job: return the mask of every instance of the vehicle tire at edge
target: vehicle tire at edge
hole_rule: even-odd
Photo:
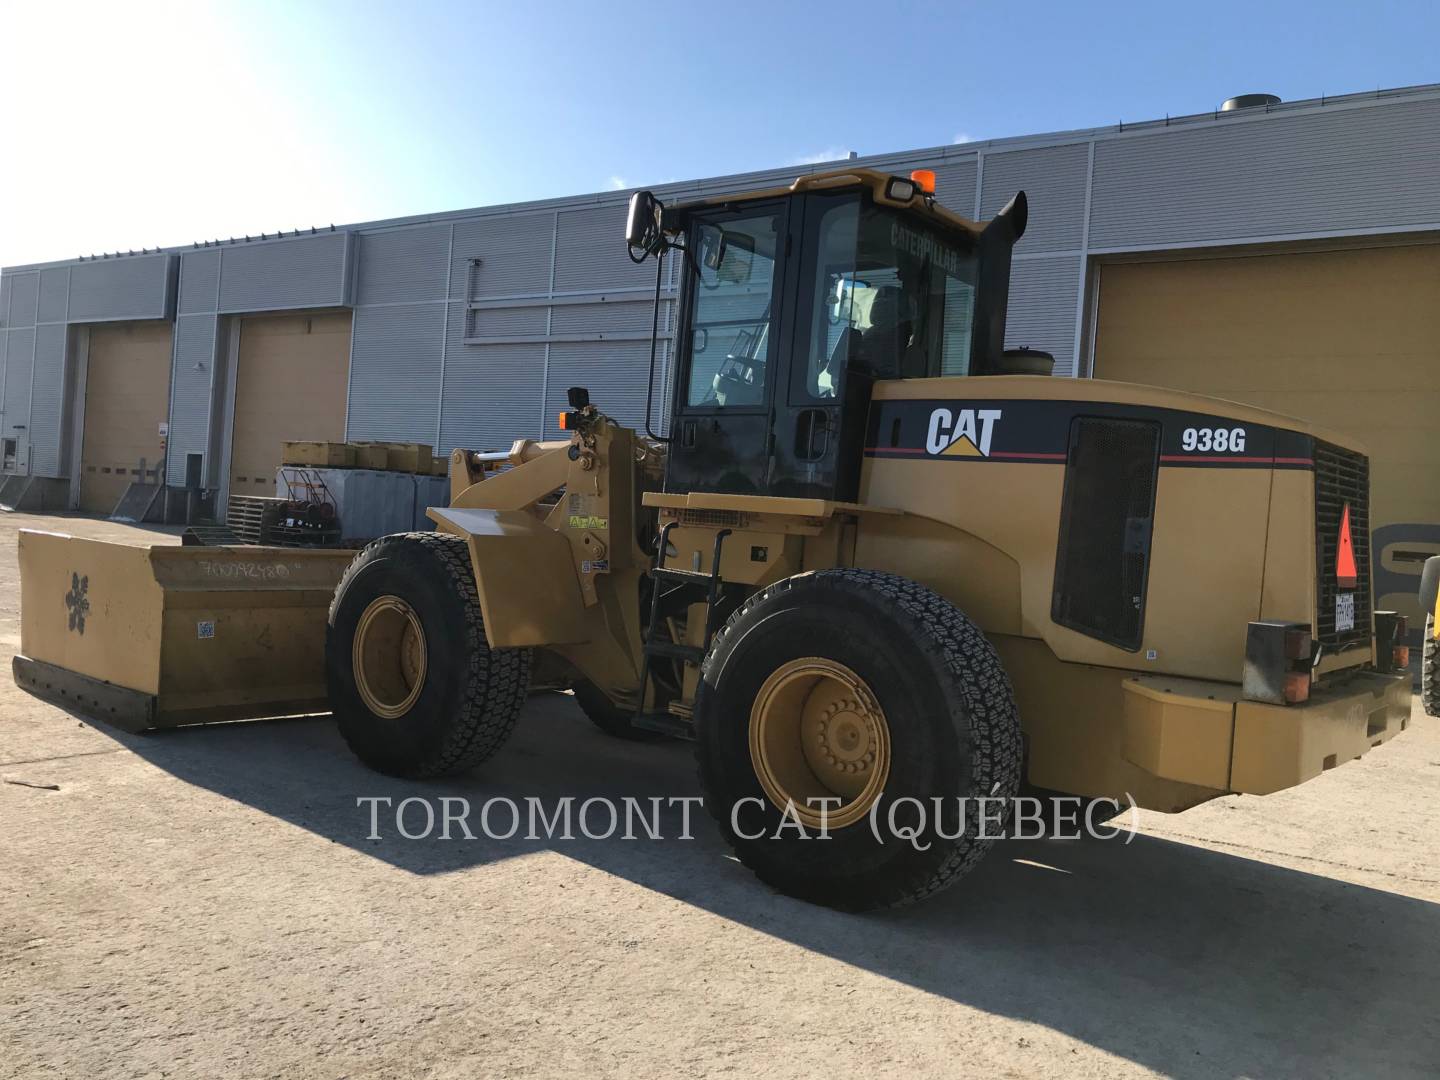
[[[1426,615],[1422,645],[1421,674],[1421,694],[1422,706],[1427,715],[1440,718],[1440,642],[1436,642],[1434,613]]]
[[[326,669],[329,694],[341,735],[360,760],[381,773],[408,778],[427,778],[462,772],[486,760],[498,751],[511,734],[527,696],[531,655],[530,649],[491,649],[487,639],[468,548],[463,539],[446,533],[427,532],[387,535],[365,547],[344,573],[330,608],[326,636]],[[412,608],[424,629],[426,665],[420,694],[406,713],[393,719],[379,716],[367,706],[356,684],[352,654],[354,638],[361,615],[373,601],[382,596],[397,596]]]

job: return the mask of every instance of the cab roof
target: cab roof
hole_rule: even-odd
[[[897,180],[912,184],[911,178],[883,172],[873,169],[856,167],[804,175],[793,181],[790,185],[732,193],[666,207],[670,213],[681,214],[708,207],[724,206],[756,200],[792,196],[812,191],[845,189],[868,190],[877,204],[913,210],[942,228],[962,230],[977,238],[983,230],[983,225],[955,213],[937,202],[934,195],[922,192],[918,184],[914,184],[909,198],[900,198],[891,194],[891,182]]]

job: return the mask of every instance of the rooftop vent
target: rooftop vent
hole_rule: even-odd
[[[1273,106],[1281,103],[1281,98],[1271,94],[1258,93],[1235,96],[1223,102],[1219,111],[1227,112],[1263,106]]]

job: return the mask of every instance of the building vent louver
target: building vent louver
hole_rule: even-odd
[[[1220,111],[1227,112],[1240,110],[1263,106],[1272,106],[1280,104],[1282,99],[1275,95],[1262,93],[1239,95],[1226,100],[1220,105]]]

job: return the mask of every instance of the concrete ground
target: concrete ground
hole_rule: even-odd
[[[0,817],[0,1075],[8,1077],[391,1077],[736,1075],[1137,1076],[1215,1077],[1436,1076],[1440,1061],[1440,724],[1417,713],[1411,730],[1365,758],[1279,796],[1227,798],[1174,818],[1145,814],[1135,842],[1004,842],[960,887],[909,911],[858,918],[775,896],[735,863],[702,816],[690,841],[403,841],[385,821],[377,842],[356,796],[565,797],[696,794],[689,746],[621,744],[597,734],[563,695],[533,698],[513,743],[475,775],[443,784],[406,784],[372,774],[354,762],[326,719],[226,725],[138,737],[91,725],[17,691],[0,683]],[[93,521],[0,515],[0,641],[19,648],[14,530],[28,526],[136,538],[140,531]]]

